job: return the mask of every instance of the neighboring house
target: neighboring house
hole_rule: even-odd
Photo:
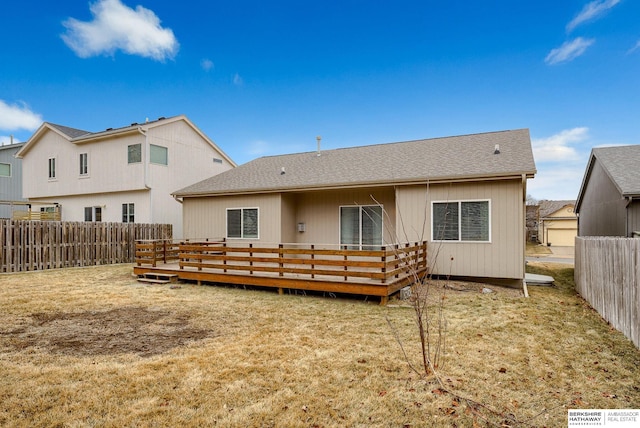
[[[90,132],[44,122],[17,154],[23,164],[23,194],[30,202],[51,201],[60,204],[63,221],[93,221],[173,224],[173,237],[182,238],[182,205],[172,197],[171,192],[197,181],[233,168],[235,164],[224,152],[186,117],[182,115],[113,129],[98,132]]]
[[[503,280],[514,285],[522,286],[524,275],[526,181],[536,173],[528,129],[515,130],[303,153],[277,156],[263,157],[175,192],[175,196],[183,201],[185,238],[224,237],[229,242],[266,244],[281,243],[313,244],[317,247],[365,249],[391,243],[429,241],[430,271],[435,274]]]
[[[625,237],[640,236],[640,145],[594,148],[591,153],[576,203],[576,212],[578,216],[579,236],[616,236]]]
[[[577,217],[574,210],[575,206],[575,201],[565,200],[543,200],[539,202],[539,226],[538,239],[541,244],[549,246],[556,246],[574,247],[577,234]]]
[[[22,194],[22,168],[21,161],[15,157],[16,153],[23,147],[25,143],[13,143],[15,144],[3,145],[0,146],[0,218],[7,219],[12,218],[12,212],[15,210],[24,210],[25,206],[15,206],[12,202],[23,201]]]

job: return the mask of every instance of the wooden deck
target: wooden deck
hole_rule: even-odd
[[[149,272],[177,274],[179,279],[208,283],[233,284],[276,288],[282,293],[284,289],[308,290],[382,297],[381,302],[386,303],[388,297],[402,288],[423,279],[427,272],[427,242],[407,243],[365,250],[333,249],[311,245],[284,244],[256,247],[252,245],[229,244],[222,240],[202,242],[141,241],[137,243],[135,274],[139,276]]]

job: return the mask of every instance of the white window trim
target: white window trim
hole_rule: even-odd
[[[127,164],[130,165],[136,165],[142,163],[144,159],[143,152],[143,147],[142,143],[135,143],[133,144],[128,144],[127,147]],[[140,146],[140,161],[130,162],[129,161],[129,147],[131,146]]]
[[[0,177],[9,178],[11,178],[13,175],[13,166],[11,163],[5,162],[0,162],[1,165],[8,165],[9,167],[9,175],[0,175]]]
[[[226,208],[225,215],[225,235],[226,239],[243,240],[260,240],[260,211],[259,207],[232,207]],[[240,210],[242,211],[247,210],[251,210],[254,209],[257,211],[257,220],[258,218],[257,227],[257,237],[245,238],[244,235],[244,231],[243,212],[241,215],[241,237],[229,237],[228,228],[228,212],[232,210]]]
[[[48,181],[57,181],[57,174],[59,167],[57,160],[57,156],[49,156],[47,159],[47,169]],[[51,160],[53,160],[54,168],[54,175],[50,177],[50,172]]]
[[[149,163],[154,165],[167,166],[169,165],[169,158],[168,147],[150,143],[149,146]],[[154,162],[150,159],[152,158],[151,153],[152,147],[158,147],[164,149],[166,152],[166,163],[162,163]]]
[[[384,207],[381,203],[380,205],[374,204],[367,205],[340,205],[338,211],[338,245],[342,248],[346,244],[342,244],[342,238],[341,233],[342,229],[341,224],[342,220],[341,211],[343,207],[349,208],[349,207],[353,208],[355,207],[360,208],[359,212],[360,216],[360,227],[362,227],[362,215],[363,211],[362,208],[369,207],[380,207],[382,211],[381,238],[382,238],[380,246],[384,246],[384,238],[385,234],[384,221]],[[363,246],[362,241],[362,234],[360,229],[359,234],[359,242],[358,247],[361,252]]]
[[[80,178],[85,178],[89,177],[89,156],[88,152],[84,152],[79,154],[79,159],[81,159],[82,155],[85,155],[86,157],[86,172],[84,173],[83,174],[80,170],[79,173]]]
[[[430,221],[431,237],[431,242],[461,244],[483,244],[492,243],[492,204],[491,199],[459,199],[457,200],[447,200],[431,201]],[[488,202],[488,229],[489,239],[486,241],[476,241],[462,240],[461,220],[459,217],[458,228],[458,240],[443,240],[434,238],[434,229],[433,225],[434,219],[434,204],[458,204],[460,213],[460,205],[465,202]]]

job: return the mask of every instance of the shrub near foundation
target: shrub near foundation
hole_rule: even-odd
[[[486,426],[478,409],[441,391],[432,378],[421,378],[410,369],[385,318],[391,320],[411,362],[420,362],[419,344],[413,311],[401,301],[384,308],[360,299],[339,299],[189,284],[178,287],[140,285],[131,275],[131,264],[6,275],[0,276],[0,426],[392,426]],[[613,330],[573,292],[570,276],[552,266],[540,266],[539,272],[562,278],[557,287],[531,287],[529,300],[496,287],[491,294],[445,290],[446,342],[444,364],[438,372],[443,382],[461,396],[472,398],[500,415],[510,415],[533,426],[566,426],[566,408],[634,408],[639,402],[640,354],[624,336]],[[147,341],[141,352],[134,344]]]

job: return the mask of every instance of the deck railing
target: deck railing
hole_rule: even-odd
[[[319,248],[315,245],[281,244],[274,247],[232,244],[222,241],[217,242],[188,242],[177,244],[179,269],[187,268],[236,274],[253,275],[271,275],[313,279],[330,277],[346,281],[350,278],[373,279],[383,284],[411,274],[422,275],[427,271],[427,241],[420,242],[390,245],[363,250]],[[171,254],[174,250],[172,245]]]
[[[224,239],[217,239],[210,241],[202,241],[204,242],[195,241],[191,243],[187,240],[177,241],[170,239],[164,240],[136,240],[136,257],[135,261],[138,266],[145,265],[149,265],[156,267],[158,262],[167,263],[178,262],[179,259],[180,245],[185,244],[190,244],[206,246],[217,246],[224,242]]]

